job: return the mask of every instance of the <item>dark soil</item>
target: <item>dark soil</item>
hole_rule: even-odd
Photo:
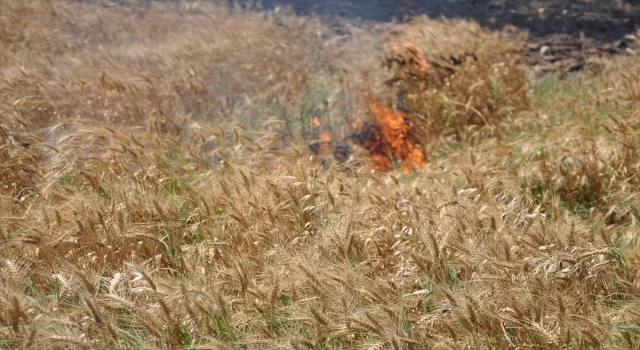
[[[424,14],[432,18],[446,17],[474,19],[484,26],[498,30],[506,25],[512,25],[529,32],[532,37],[539,37],[551,34],[568,34],[576,37],[582,32],[589,38],[602,43],[616,40],[638,29],[640,25],[640,6],[634,6],[634,0],[421,0],[263,0],[263,5],[267,8],[278,6],[291,6],[296,12],[306,14],[314,13],[326,16],[338,16],[346,18],[379,21],[403,20],[409,17]]]
[[[529,64],[541,66],[546,70],[572,71],[584,68],[585,58],[594,55],[603,55],[629,53],[636,48],[637,42],[628,35],[637,35],[640,27],[640,0],[262,0],[265,9],[273,9],[278,6],[289,6],[299,14],[317,14],[336,23],[346,20],[354,23],[383,22],[394,20],[403,21],[418,15],[426,15],[432,18],[460,18],[471,19],[490,29],[501,29],[508,25],[513,26],[529,34]]]

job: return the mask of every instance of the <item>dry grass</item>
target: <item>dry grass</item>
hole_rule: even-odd
[[[523,37],[517,31],[491,32],[474,23],[462,21],[436,21],[419,18],[400,30],[389,33],[390,44],[383,64],[395,74],[386,83],[394,90],[401,106],[411,112],[409,116],[415,126],[415,132],[422,139],[427,141],[426,148],[436,149],[442,140],[454,135],[457,142],[465,142],[470,135],[479,133],[484,136],[494,134],[497,123],[529,108],[528,86],[525,71],[518,65],[525,55]]]
[[[466,23],[417,22],[392,26],[394,31],[441,33],[438,50],[452,55],[459,51],[454,39],[480,58],[476,67],[464,66],[457,81],[437,92],[469,107],[451,106],[462,124],[441,122],[436,134],[444,140],[433,150],[429,167],[411,174],[370,172],[365,152],[356,152],[345,164],[311,159],[302,140],[314,137],[313,116],[321,121],[319,128],[336,137],[349,134],[352,120],[366,118],[367,108],[359,103],[363,89],[384,101],[398,92],[383,85],[393,74],[378,65],[388,38],[379,30],[366,33],[354,28],[351,39],[338,36],[316,19],[228,10],[208,3],[159,4],[113,7],[60,0],[2,1],[0,7],[0,347],[45,349],[90,348],[413,348],[614,349],[639,347],[640,281],[638,238],[638,155],[640,99],[640,63],[635,57],[605,61],[602,73],[580,73],[563,80],[552,76],[529,87],[521,80],[508,45],[502,54],[497,44],[506,34],[488,33]],[[461,88],[479,80],[503,83],[501,99],[470,99],[476,92]],[[511,76],[482,59],[493,56],[503,58]],[[489,120],[486,124],[475,119],[471,106]],[[491,90],[478,84],[478,97]],[[416,43],[422,53],[432,47]]]

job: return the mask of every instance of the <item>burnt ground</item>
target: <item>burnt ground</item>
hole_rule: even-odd
[[[637,35],[640,28],[640,0],[261,0],[265,9],[273,9],[278,6],[290,6],[297,14],[316,14],[336,24],[346,20],[352,23],[387,22],[392,20],[403,21],[417,15],[426,15],[432,18],[456,18],[471,19],[490,29],[501,29],[508,25],[513,26],[529,34],[529,64],[543,66],[545,70],[569,71],[583,69],[587,56],[632,53],[637,47],[638,42],[628,35]]]
[[[610,42],[621,38],[626,34],[633,32],[640,26],[640,1],[628,0],[263,0],[263,5],[267,8],[289,4],[297,13],[308,14],[314,13],[326,16],[339,16],[344,18],[380,21],[402,20],[414,16],[424,14],[432,18],[446,17],[474,19],[484,26],[498,30],[506,25],[512,25],[529,32],[532,37],[539,37],[551,34],[567,34],[576,36],[583,32],[587,37],[600,42]]]

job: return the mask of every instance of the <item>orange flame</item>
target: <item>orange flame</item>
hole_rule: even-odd
[[[326,131],[322,131],[320,135],[320,141],[323,142],[328,142],[332,140]]]
[[[320,122],[318,117],[316,116],[314,116],[313,119],[313,125],[316,126],[320,126]]]
[[[379,129],[379,133],[373,137],[373,140],[367,140],[364,146],[372,153],[373,169],[383,171],[391,170],[393,167],[393,160],[401,161],[403,170],[408,173],[415,169],[424,167],[426,164],[425,156],[417,141],[410,133],[411,124],[407,122],[407,118],[403,112],[396,111],[369,97],[369,108],[375,123]]]

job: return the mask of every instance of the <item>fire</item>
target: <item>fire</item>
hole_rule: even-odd
[[[333,144],[330,136],[327,131],[321,131],[316,140],[309,144],[309,146],[312,152],[317,155],[326,155],[331,153]]]
[[[418,45],[417,46],[413,31],[409,30],[407,34],[407,38],[401,44],[388,32],[385,33],[390,43],[386,45],[386,49],[396,57],[404,59],[404,64],[409,64],[414,69],[424,74],[428,73],[429,67],[428,61],[423,56]]]
[[[395,162],[400,162],[404,171],[408,173],[415,169],[424,167],[426,164],[425,156],[417,141],[410,131],[413,126],[404,113],[385,106],[382,102],[377,101],[369,96],[369,107],[374,123],[374,129],[370,131],[368,136],[363,141],[363,146],[371,152],[373,163],[373,169],[383,171],[387,171],[392,169]]]
[[[368,105],[372,120],[372,125],[357,129],[356,134],[361,146],[370,152],[373,162],[373,169],[383,171],[392,170],[396,164],[400,164],[405,172],[411,172],[415,169],[426,166],[426,158],[418,140],[412,130],[414,126],[412,116],[388,107],[381,101],[375,99],[368,95]],[[411,68],[412,72],[420,76],[430,74],[430,65],[422,54],[413,32],[409,31],[406,36],[399,38],[391,32],[386,33],[389,40],[386,48],[390,55],[386,63],[390,65],[397,64]]]
[[[362,148],[368,151],[372,160],[372,170],[389,171],[400,166],[405,173],[410,173],[427,165],[425,153],[414,132],[413,116],[386,106],[382,101],[374,99],[370,94],[365,94],[372,121],[362,123],[358,120],[352,121],[351,125],[355,131],[352,135],[341,141],[336,141],[333,155],[340,162],[346,161],[352,152]],[[398,41],[390,32],[386,32],[389,39],[387,49],[391,55],[387,60],[390,65],[397,64],[410,69],[411,73],[420,76],[429,75],[432,68],[422,54],[412,32]],[[326,131],[321,131],[318,140],[311,145],[313,152],[317,154],[326,154],[330,145],[333,146],[332,139]],[[321,123],[317,116],[313,116],[312,122],[315,127],[319,127]],[[350,148],[348,142],[355,142]]]
[[[352,125],[356,132],[342,140],[333,140],[326,128],[318,128],[319,133],[315,141],[308,146],[315,155],[326,155],[332,153],[338,161],[343,162],[347,160],[350,154],[361,148],[368,151],[372,160],[372,169],[380,171],[388,171],[400,166],[406,174],[426,165],[425,154],[412,130],[414,126],[411,116],[386,106],[383,102],[376,100],[370,95],[366,95],[371,118],[369,122],[354,121]],[[316,124],[316,117],[312,122]]]

